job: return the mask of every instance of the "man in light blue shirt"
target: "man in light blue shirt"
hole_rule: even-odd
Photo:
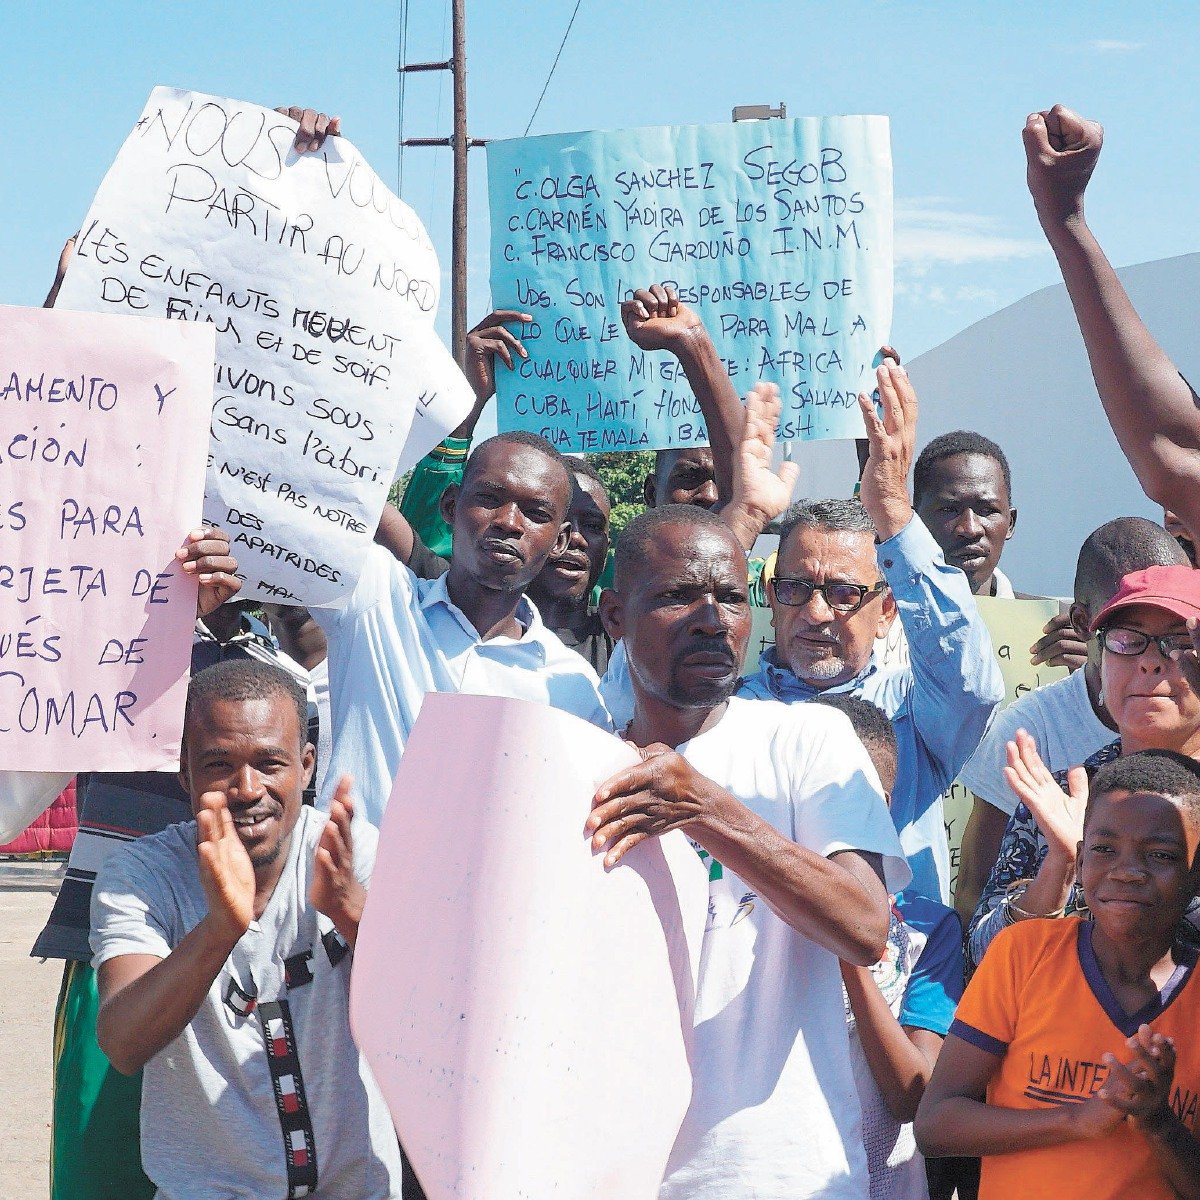
[[[898,773],[890,810],[914,876],[910,892],[948,903],[951,866],[940,798],[973,752],[1005,690],[988,634],[963,571],[947,565],[937,543],[913,511],[906,480],[913,454],[917,404],[908,376],[898,364],[887,363],[877,370],[882,419],[871,402],[860,398],[871,451],[861,481],[861,501],[829,500],[799,503],[785,517],[774,577],[767,585],[777,644],[765,653],[758,673],[744,682],[741,695],[792,702],[809,700],[824,692],[850,692],[876,704],[893,720],[898,740]],[[889,667],[879,662],[874,647],[899,615],[908,642],[911,663]]]
[[[343,773],[354,777],[361,813],[378,826],[406,741],[425,694],[431,691],[499,695],[549,704],[609,729],[611,725],[591,666],[548,629],[523,592],[551,555],[564,551],[571,531],[566,519],[573,481],[563,458],[548,442],[530,433],[501,434],[479,445],[469,459],[460,486],[448,488],[442,500],[443,513],[454,534],[450,571],[435,580],[419,580],[405,564],[412,553],[412,529],[396,509],[387,509],[375,545],[366,556],[355,590],[342,608],[313,611],[328,639],[333,746],[325,792],[330,793]]]

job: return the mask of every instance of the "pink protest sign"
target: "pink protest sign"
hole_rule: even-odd
[[[653,1200],[691,1095],[690,1052],[696,966],[707,913],[707,873],[682,833],[643,842],[609,873],[591,852],[583,828],[597,784],[637,760],[625,743],[567,714],[528,702],[490,697],[428,695],[406,749],[383,822],[378,856],[356,949],[351,989],[351,1025],[387,1100],[396,1128],[429,1200],[546,1200]]]
[[[0,768],[32,771],[177,770],[196,601],[196,583],[181,572],[173,554],[200,519],[208,444],[208,416],[211,408],[214,335],[211,327],[143,318],[100,316],[0,306],[0,701]]]

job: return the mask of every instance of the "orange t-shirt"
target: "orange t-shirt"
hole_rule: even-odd
[[[988,1104],[1024,1110],[1084,1101],[1101,1088],[1109,1070],[1101,1060],[1106,1051],[1125,1061],[1130,1057],[1124,1043],[1142,1023],[1175,1040],[1177,1059],[1171,1094],[1172,1109],[1195,1136],[1200,1088],[1200,982],[1192,965],[1179,966],[1160,995],[1138,1014],[1124,1014],[1102,974],[1091,945],[1093,923],[1076,918],[1023,921],[1003,931],[992,943],[960,1002],[950,1033],[1002,1059],[987,1089]],[[979,1200],[1062,1200],[1067,1197],[1085,1197],[1089,1200],[1174,1200],[1175,1194],[1156,1166],[1149,1140],[1128,1121],[1107,1137],[984,1158]]]

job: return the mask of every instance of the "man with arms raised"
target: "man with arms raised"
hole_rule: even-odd
[[[127,845],[109,858],[96,881],[92,905],[92,942],[101,1002],[97,1025],[98,1043],[119,1071],[143,1070],[142,1149],[144,1167],[162,1197],[327,1196],[345,1200],[400,1197],[399,1150],[385,1105],[350,1036],[348,1009],[350,963],[375,847],[375,833],[361,824],[352,841],[350,781],[339,782],[329,818],[300,803],[314,763],[314,748],[306,739],[307,697],[287,674],[267,663],[230,661],[201,671],[190,685],[180,775],[197,817]]]
[[[761,1200],[868,1196],[859,1106],[849,1063],[838,959],[866,965],[880,957],[888,928],[887,889],[897,890],[908,877],[873,767],[845,716],[827,708],[745,700],[734,696],[750,627],[746,558],[734,535],[717,517],[695,506],[664,506],[635,518],[618,543],[614,589],[602,594],[601,613],[610,636],[625,639],[636,706],[626,735],[643,749],[644,762],[614,776],[598,790],[586,830],[610,867],[644,838],[682,827],[710,867],[710,902],[697,994],[693,1098],[668,1166],[661,1196],[711,1199],[753,1195]]]
[[[831,691],[847,691],[876,704],[894,722],[900,762],[890,811],[913,873],[913,891],[944,904],[948,901],[949,857],[940,798],[974,750],[1003,694],[1003,682],[965,574],[949,565],[910,503],[906,480],[915,438],[917,401],[906,373],[898,364],[886,363],[876,371],[883,417],[867,397],[859,397],[869,438],[869,455],[861,482],[861,502],[840,500],[800,502],[785,517],[774,577],[767,586],[777,644],[764,654],[759,673],[746,681],[742,695],[800,703]],[[911,649],[911,665],[887,668],[874,655],[875,641],[886,633],[898,613]],[[759,472],[766,488],[775,487],[765,467]]]

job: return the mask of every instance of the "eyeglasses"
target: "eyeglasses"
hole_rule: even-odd
[[[1192,644],[1190,636],[1185,633],[1180,633],[1152,636],[1137,630],[1120,627],[1109,627],[1099,631],[1098,637],[1101,647],[1106,651],[1115,655],[1133,657],[1144,653],[1152,643],[1156,645],[1163,658],[1169,659],[1173,652],[1191,650]]]
[[[866,585],[837,581],[819,584],[807,579],[776,576],[772,581],[775,596],[782,605],[801,607],[807,604],[816,592],[821,594],[829,608],[836,612],[849,613],[856,611],[871,597],[887,588],[887,581],[881,580],[873,585]]]

